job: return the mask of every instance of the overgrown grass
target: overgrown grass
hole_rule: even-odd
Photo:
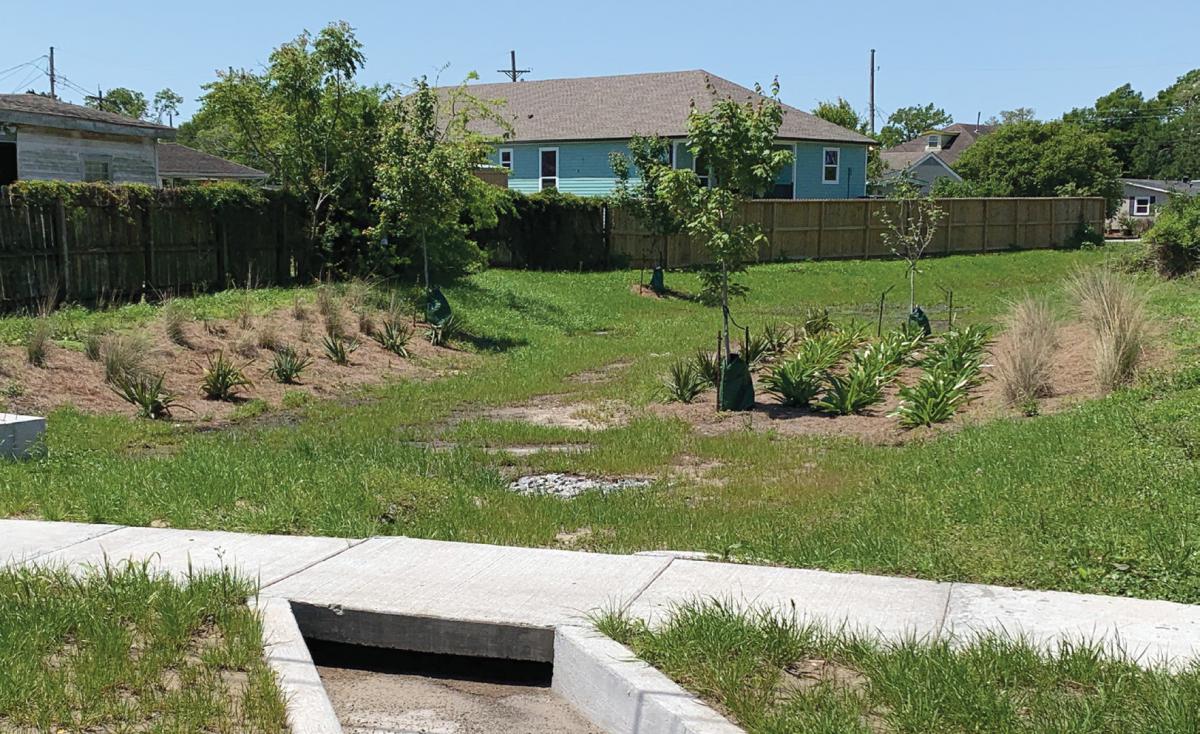
[[[663,548],[690,549],[791,565],[1200,602],[1200,432],[1200,372],[1183,372],[1050,416],[998,420],[902,447],[866,446],[851,440],[736,431],[720,436],[701,436],[679,420],[657,417],[642,408],[661,400],[660,377],[671,363],[713,343],[720,313],[683,299],[651,300],[629,293],[637,273],[559,274],[493,270],[444,289],[472,326],[473,367],[428,381],[396,383],[346,400],[291,404],[296,418],[284,427],[240,427],[223,432],[194,432],[164,424],[59,411],[50,417],[49,456],[34,463],[0,463],[0,514],[145,525],[162,518],[179,527],[354,536],[385,534],[522,545],[552,545],[562,531],[593,530],[576,548],[618,552]],[[801,322],[811,308],[827,308],[838,323],[869,319],[882,289],[905,280],[902,264],[891,262],[831,262],[758,266],[744,276],[751,295],[733,308],[740,323]],[[1043,294],[1062,305],[1063,282],[1080,267],[1100,264],[1109,254],[1101,252],[1029,252],[929,260],[925,281],[953,286],[959,323],[997,323],[1015,298]],[[628,402],[634,420],[605,431],[582,431],[482,419],[488,408],[518,404],[543,395],[559,395],[565,403]],[[660,479],[651,489],[572,499],[515,496],[504,489],[513,470],[647,475]],[[1181,366],[1196,362],[1200,305],[1195,282],[1183,278],[1152,290],[1151,310],[1164,318]],[[515,457],[486,452],[485,447],[566,442],[590,445],[590,451]],[[598,381],[579,381],[573,375],[616,363],[628,365]],[[695,292],[700,283],[690,274],[669,273],[671,288]],[[887,312],[884,327],[902,323],[906,303]],[[945,330],[944,313],[933,305],[936,329]],[[292,294],[275,296],[280,309],[291,308]]]
[[[898,734],[937,732],[1184,732],[1200,730],[1200,666],[1174,675],[1163,669],[1146,670],[1106,655],[1103,648],[1086,644],[1064,644],[1048,653],[1022,641],[998,636],[979,637],[958,649],[943,641],[886,643],[797,623],[793,619],[762,611],[740,611],[718,601],[681,605],[661,628],[650,630],[644,624],[613,614],[598,619],[598,629],[632,648],[639,656],[731,716],[751,734],[891,732]]]
[[[263,661],[261,621],[246,606],[245,599],[256,591],[253,585],[225,573],[195,574],[182,585],[150,573],[144,565],[124,565],[95,570],[79,578],[59,569],[23,567],[0,569],[0,729],[22,731],[159,731],[284,732],[286,727],[282,698],[272,673]]]

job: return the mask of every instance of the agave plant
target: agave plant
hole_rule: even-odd
[[[115,376],[110,382],[110,388],[125,401],[135,406],[139,417],[150,419],[164,419],[170,417],[176,399],[164,386],[164,373],[154,376],[142,373],[130,373],[126,372]]]
[[[207,399],[226,401],[231,400],[241,388],[252,385],[251,381],[245,377],[243,369],[236,365],[220,351],[214,356],[210,354],[202,378],[201,389]]]
[[[701,349],[696,352],[693,362],[696,370],[706,383],[713,387],[718,387],[720,382],[721,374],[721,361],[716,353]]]
[[[686,360],[679,360],[672,364],[662,383],[668,400],[691,404],[709,386],[707,380],[699,372],[693,362]]]
[[[827,372],[825,378],[827,385],[820,399],[814,403],[815,407],[823,412],[839,415],[847,415],[860,413],[883,400],[884,375],[869,365],[851,363],[844,376]]]
[[[901,388],[900,395],[901,401],[898,408],[890,416],[899,418],[900,424],[908,429],[920,426],[929,426],[949,420],[968,399],[969,378],[953,371],[939,369],[923,374],[915,386]]]
[[[282,346],[274,352],[271,362],[267,369],[267,374],[275,381],[282,384],[296,384],[301,373],[311,364],[312,360],[306,356],[299,355],[294,348],[287,346]]]
[[[384,349],[402,357],[408,358],[407,344],[414,330],[410,324],[400,319],[388,317],[384,320],[381,327],[372,334],[372,338]]]
[[[797,357],[792,357],[773,367],[771,371],[761,379],[768,392],[777,396],[784,405],[795,407],[807,407],[820,393],[823,383],[822,374]]]
[[[350,365],[350,356],[358,347],[358,342],[344,337],[338,337],[327,335],[323,340],[323,347],[328,358],[335,364],[342,366]]]

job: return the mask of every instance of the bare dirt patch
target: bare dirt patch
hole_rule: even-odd
[[[601,430],[621,425],[627,421],[627,406],[614,400],[594,403],[577,403],[567,402],[564,396],[548,395],[542,396],[522,405],[498,408],[487,411],[482,417],[489,420],[523,422],[535,425],[580,430]]]
[[[165,387],[177,398],[171,420],[182,423],[227,423],[239,407],[252,400],[263,400],[271,407],[279,407],[286,393],[299,392],[318,398],[335,397],[362,387],[405,379],[431,379],[443,371],[469,362],[474,355],[450,349],[432,347],[417,334],[408,342],[409,360],[385,350],[366,335],[350,329],[358,344],[348,366],[338,366],[326,358],[322,344],[324,329],[314,314],[306,321],[297,321],[287,310],[256,318],[244,328],[236,320],[186,324],[186,347],[168,340],[161,322],[154,321],[133,332],[133,337],[142,340],[145,371],[165,374]],[[83,352],[51,344],[44,367],[29,366],[20,347],[0,347],[0,384],[7,386],[5,400],[10,411],[43,414],[68,404],[86,413],[132,415],[137,411],[115,394],[105,381],[102,363],[90,361]],[[254,384],[242,390],[233,402],[206,400],[199,387],[208,357],[222,351],[239,366]],[[266,373],[273,351],[260,345],[262,341],[287,345],[312,359],[296,386],[275,383]],[[346,317],[348,327],[357,320]]]
[[[586,370],[569,376],[568,381],[579,384],[593,384],[610,382],[634,364],[629,361],[617,361],[593,370]]]

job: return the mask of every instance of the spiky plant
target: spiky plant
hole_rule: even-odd
[[[744,339],[739,346],[739,352],[741,357],[752,370],[760,368],[771,360],[772,356],[771,346],[763,335],[752,335],[748,340]]]
[[[283,384],[297,384],[301,373],[311,364],[312,360],[306,356],[299,355],[294,348],[284,345],[273,353],[271,362],[267,368],[267,374],[276,382]]]
[[[761,379],[768,392],[777,396],[784,405],[795,407],[807,407],[820,394],[823,383],[822,374],[812,368],[800,358],[792,357],[776,365]]]
[[[443,347],[450,345],[451,343],[465,335],[465,326],[461,319],[455,315],[451,315],[441,326],[431,325],[427,331],[427,336],[432,346]]]
[[[344,337],[336,337],[328,335],[323,339],[322,343],[326,356],[335,364],[341,366],[346,366],[350,364],[350,356],[358,347],[358,342]]]
[[[373,335],[374,340],[384,349],[404,358],[408,358],[407,344],[413,333],[413,327],[404,320],[388,317],[383,321],[381,326]]]
[[[792,345],[796,340],[796,332],[792,326],[776,322],[769,322],[762,328],[762,338],[771,357],[777,358],[783,355]]]
[[[251,386],[251,381],[245,377],[243,369],[226,357],[223,351],[219,351],[215,356],[208,356],[201,383],[201,389],[207,399],[225,401],[231,400],[241,388]]]
[[[165,374],[152,375],[144,373],[122,373],[111,380],[110,387],[119,397],[137,408],[137,415],[142,418],[153,419],[164,419],[169,418],[176,401],[175,396],[164,387]]]
[[[28,363],[36,367],[45,367],[48,349],[53,333],[52,325],[48,317],[43,316],[35,319],[31,325],[25,344],[26,356]]]
[[[679,360],[672,364],[666,376],[663,380],[663,385],[668,401],[687,403],[693,402],[709,386],[704,377],[699,374],[693,362],[688,360]]]
[[[844,375],[829,373],[825,375],[826,386],[821,398],[814,403],[815,407],[823,412],[839,415],[857,414],[883,401],[883,388],[886,382],[885,374],[871,365],[857,364],[851,363]]]
[[[701,349],[696,352],[693,362],[697,372],[705,381],[709,385],[714,388],[719,386],[722,368],[719,357],[716,353]]]
[[[100,348],[104,368],[105,380],[111,384],[119,377],[139,373],[144,362],[145,348],[145,342],[141,339],[132,335],[120,334],[109,334],[102,338]]]
[[[899,418],[900,425],[907,428],[932,425],[950,420],[960,408],[969,398],[970,377],[961,373],[957,373],[945,368],[940,368],[922,375],[915,386],[900,388],[900,405],[890,416]]]

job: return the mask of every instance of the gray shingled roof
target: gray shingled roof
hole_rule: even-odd
[[[470,93],[483,99],[505,101],[504,113],[513,125],[513,142],[550,141],[610,140],[626,139],[634,134],[685,137],[690,106],[693,99],[701,110],[711,108],[711,96],[705,86],[708,80],[720,96],[741,100],[755,99],[754,91],[701,70],[468,85]],[[779,133],[781,139],[868,144],[876,142],[870,138],[784,104],[784,120]],[[497,127],[479,130],[491,134],[500,134]]]
[[[173,138],[176,132],[173,128],[109,112],[69,103],[37,94],[0,94],[0,121],[73,129],[92,129],[99,132],[123,132],[144,137],[156,137]]]
[[[949,146],[934,152],[936,156],[949,166],[953,165],[957,158],[979,138],[995,130],[997,126],[956,123],[944,128],[938,132],[955,136]],[[925,150],[928,136],[922,136],[897,145],[881,152],[881,157],[891,170],[899,170],[907,168],[921,159],[930,151]]]
[[[1125,184],[1149,190],[1160,191],[1168,193],[1176,193],[1190,195],[1200,195],[1200,180],[1192,181],[1137,179],[1120,179]]]
[[[158,143],[159,174],[164,177],[211,179],[267,179],[268,173],[176,143]]]

